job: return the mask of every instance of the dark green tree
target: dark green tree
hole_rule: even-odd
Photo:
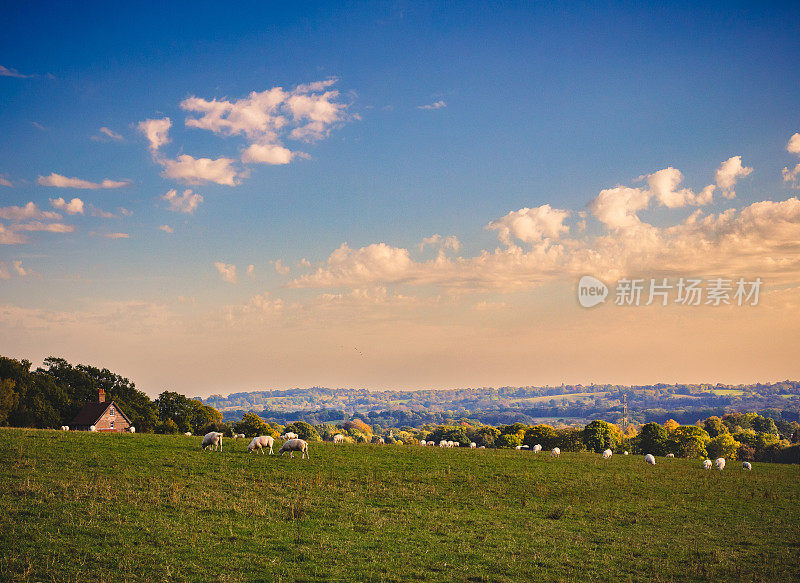
[[[532,448],[539,443],[545,451],[557,446],[558,436],[555,430],[548,425],[540,424],[531,427],[526,430],[524,435],[523,444],[527,445]]]
[[[622,440],[622,433],[618,427],[602,420],[594,420],[585,426],[583,432],[583,440],[588,450],[599,453],[607,449],[616,450]]]
[[[654,422],[644,424],[639,433],[635,439],[635,443],[638,449],[641,454],[652,454],[656,456],[661,456],[667,454],[668,444],[668,435],[666,430],[659,424]]]

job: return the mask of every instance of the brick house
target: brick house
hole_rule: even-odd
[[[72,421],[70,424],[70,429],[89,431],[93,425],[96,431],[115,432],[126,432],[131,430],[132,424],[130,420],[118,407],[113,401],[106,402],[104,389],[99,389],[98,402],[86,404]]]

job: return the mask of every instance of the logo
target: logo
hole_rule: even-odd
[[[608,294],[608,288],[602,281],[592,276],[587,275],[581,278],[578,285],[578,300],[581,306],[586,308],[590,308],[604,302]]]

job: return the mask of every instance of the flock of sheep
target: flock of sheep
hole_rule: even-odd
[[[277,455],[281,456],[286,452],[290,452],[290,458],[293,458],[293,452],[301,452],[301,458],[311,459],[308,453],[308,444],[305,440],[299,439],[297,434],[293,432],[288,432],[280,437],[285,440]],[[268,436],[259,436],[253,438],[247,448],[247,452],[260,451],[263,455],[265,447],[269,449],[269,455],[273,454],[274,437]],[[202,450],[209,449],[222,451],[222,443],[223,433],[219,432],[209,432],[204,437],[201,446]],[[235,434],[233,439],[244,438],[244,434]]]

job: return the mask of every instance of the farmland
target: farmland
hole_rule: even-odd
[[[607,461],[592,453],[565,453],[558,459],[517,450],[477,450],[312,443],[310,461],[246,454],[246,442],[226,439],[223,452],[200,451],[198,437],[133,434],[97,434],[2,428],[3,447],[0,451],[0,579],[11,581],[429,581],[615,580],[650,581],[752,580],[759,581],[798,580],[800,567],[796,559],[800,546],[800,466],[756,463],[749,474],[733,461],[724,472],[702,471],[697,460],[659,458],[656,467],[646,466],[641,457],[616,455]]]

